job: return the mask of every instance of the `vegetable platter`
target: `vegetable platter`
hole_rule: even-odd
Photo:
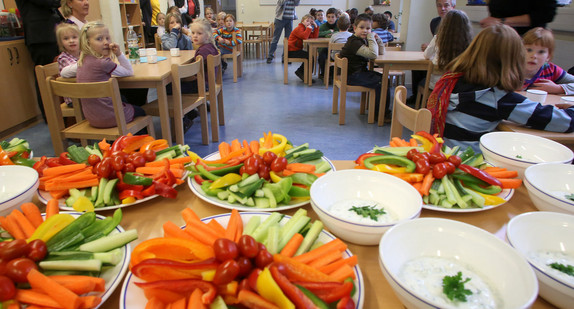
[[[211,302],[210,308],[225,308],[229,305],[240,303],[249,307],[259,303],[260,308],[327,308],[323,299],[330,299],[330,308],[362,308],[364,301],[364,283],[361,271],[356,259],[343,242],[324,230],[322,223],[318,220],[314,221],[305,236],[294,232],[310,222],[304,209],[299,209],[292,218],[279,213],[257,212],[239,212],[234,208],[231,213],[212,216],[199,220],[190,208],[181,212],[187,224],[181,231],[170,221],[164,225],[165,238],[150,240],[156,244],[155,250],[152,243],[143,242],[134,249],[130,265],[131,271],[127,276],[121,291],[120,308],[144,308],[147,302],[146,296],[151,299],[156,295],[167,295],[169,290],[179,290],[176,286],[166,284],[175,281],[151,276],[150,281],[159,279],[165,290],[159,289],[150,293],[151,286],[135,274],[141,273],[150,277],[150,272],[146,272],[139,265],[157,263],[162,259],[184,257],[175,254],[177,250],[173,250],[170,257],[158,244],[162,239],[174,244],[179,237],[187,237],[181,244],[192,243],[192,255],[202,256],[205,269],[198,274],[197,269],[195,277],[203,276],[206,281],[199,279],[191,284],[201,288],[204,304]],[[197,233],[198,221],[206,227],[221,230],[229,239],[216,239],[207,251],[200,242],[189,239],[190,232]],[[252,269],[232,280],[229,274],[233,272],[231,267],[225,268],[234,255],[240,265],[248,256],[255,256]],[[172,298],[189,305],[194,300],[194,287],[185,292],[180,288],[179,293],[192,294],[186,298],[182,295]],[[296,287],[292,282],[314,289],[316,294],[303,297],[301,293],[302,289]],[[277,243],[281,243],[279,235],[293,235],[282,249],[273,246]],[[217,296],[206,292],[217,281]],[[154,304],[162,308],[171,301],[161,302],[155,297]],[[236,250],[234,245],[230,246],[229,238],[238,239]],[[204,261],[215,261],[219,266],[207,266]],[[297,255],[296,251],[303,248],[310,251]],[[336,255],[335,260],[317,258]],[[338,275],[331,269],[346,269]],[[270,255],[271,250],[278,250],[279,254]],[[331,279],[325,280],[327,271]],[[166,271],[156,274],[163,277]],[[170,276],[177,277],[175,270]],[[310,299],[318,303],[309,304]],[[197,281],[206,285],[201,287]],[[353,297],[349,297],[351,288]],[[218,260],[225,260],[220,265]],[[152,256],[147,260],[141,258]]]
[[[419,192],[423,198],[423,208],[433,210],[447,212],[472,212],[483,211],[498,207],[510,200],[514,193],[514,189],[520,187],[522,183],[517,172],[493,166],[484,161],[482,153],[475,153],[472,148],[461,149],[457,146],[452,148],[443,145],[441,137],[422,131],[413,135],[409,141],[394,137],[388,147],[376,147],[369,152],[363,154],[357,158],[355,168],[374,170],[391,174],[412,184]]]
[[[33,166],[40,173],[40,183],[38,194],[40,201],[46,204],[52,198],[58,199],[61,210],[76,211],[102,211],[135,205],[160,196],[168,198],[174,198],[178,195],[174,187],[182,183],[187,176],[185,165],[189,164],[192,160],[185,154],[189,147],[185,145],[175,145],[170,147],[164,139],[157,140],[148,135],[126,136],[119,137],[111,145],[104,140],[91,146],[81,147],[73,145],[58,157],[54,158],[43,157]]]
[[[194,158],[195,165],[189,167],[191,174],[188,180],[189,187],[198,197],[211,204],[228,209],[237,209],[241,211],[272,211],[289,209],[299,207],[308,203],[310,197],[309,188],[316,179],[327,172],[336,170],[334,166],[323,154],[320,150],[310,148],[308,143],[293,147],[284,135],[268,132],[259,141],[241,142],[237,139],[229,143],[224,142],[219,145],[219,151],[202,158]]]
[[[0,243],[0,253],[5,267],[0,267],[0,281],[2,281],[2,297],[0,297],[0,307],[12,305],[16,308],[26,304],[59,308],[97,308],[108,299],[120,283],[128,269],[131,252],[130,242],[137,238],[137,230],[125,231],[119,224],[122,217],[121,210],[117,210],[112,217],[105,217],[93,213],[59,212],[57,207],[50,207],[43,215],[34,204],[26,203],[21,206],[22,212],[15,210],[5,218],[0,218],[1,225],[14,240],[5,238]],[[12,291],[6,289],[6,278],[12,279]],[[19,250],[26,254],[18,254]],[[17,289],[13,289],[15,283]]]
[[[22,165],[32,167],[35,162],[32,158],[32,152],[30,148],[29,143],[24,139],[14,138],[9,141],[0,141],[0,165]]]

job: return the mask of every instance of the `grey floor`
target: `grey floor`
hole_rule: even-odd
[[[250,58],[244,59],[244,73],[237,83],[233,83],[231,67],[224,75],[224,88],[225,126],[220,126],[220,141],[230,141],[234,139],[245,139],[249,141],[263,136],[263,132],[270,131],[284,135],[295,145],[308,142],[312,148],[320,149],[330,160],[353,160],[376,145],[386,145],[389,141],[389,124],[379,128],[376,124],[367,124],[367,115],[359,115],[359,105],[360,95],[354,92],[347,95],[346,125],[338,125],[338,115],[331,114],[332,98],[332,85],[327,91],[322,81],[315,76],[316,81],[311,87],[304,85],[294,73],[299,63],[289,64],[289,85],[283,85],[283,67],[278,57],[272,64],[266,64],[264,60]],[[35,156],[54,156],[53,150],[47,125],[42,122],[12,135],[29,140]],[[198,118],[185,136],[185,141],[193,151],[202,156],[218,150],[218,142],[202,146]],[[159,119],[154,119],[155,126],[159,137]],[[150,90],[150,98],[155,94]]]

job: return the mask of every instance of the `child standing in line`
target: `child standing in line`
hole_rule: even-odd
[[[326,22],[328,22],[324,19],[325,17],[325,13],[322,9],[318,9],[315,16],[316,20],[316,23],[319,27]]]
[[[211,7],[207,7],[206,9],[205,7],[205,17],[210,23],[212,28],[216,28],[217,27],[217,23],[215,19],[214,18],[214,12],[212,8]]]
[[[348,31],[351,25],[350,20],[348,14],[344,13],[338,19],[336,24],[337,24],[338,31],[333,34],[330,39],[330,43],[346,43],[349,37],[353,35],[352,33]],[[318,59],[320,71],[319,77],[323,79],[323,76],[326,60],[328,56],[327,53],[329,49],[325,49],[325,51],[320,53]],[[341,52],[333,50],[331,56],[330,54],[331,59],[334,59],[335,54]],[[330,75],[331,78],[334,75]]]
[[[315,24],[314,19],[309,13],[302,18],[301,22],[291,33],[288,40],[288,58],[308,58],[308,52],[303,49],[303,40],[310,38],[317,38],[319,33],[319,27]],[[304,80],[304,64],[302,63],[295,73],[301,80]],[[311,68],[312,64],[309,64]]]
[[[129,61],[121,51],[118,44],[112,42],[108,28],[100,21],[86,23],[82,29],[80,37],[81,54],[78,61],[77,78],[77,83],[98,82],[107,81],[112,75],[120,77],[133,75],[133,70]],[[92,126],[99,128],[105,128],[117,126],[114,110],[111,97],[104,98],[82,99],[82,110],[85,117]],[[145,104],[145,102],[129,102],[130,104],[123,103],[123,109],[126,121],[130,122],[136,117],[145,115],[145,111],[140,107],[131,104],[138,103]]]
[[[498,24],[484,29],[477,35],[465,51],[447,66],[448,71],[437,83],[429,99],[427,107],[432,113],[431,133],[437,133],[445,139],[445,144],[449,146],[459,145],[463,147],[471,146],[474,150],[479,150],[479,140],[482,135],[495,130],[501,120],[508,120],[540,130],[559,132],[574,132],[574,104],[562,109],[550,105],[542,105],[514,92],[523,85],[524,79],[525,51],[519,36],[513,28],[503,24]]]
[[[215,31],[214,35],[214,39],[216,42],[222,55],[227,54],[231,54],[234,46],[242,43],[242,38],[241,31],[235,25],[235,17],[231,14],[227,14],[225,18],[225,27],[219,28]],[[223,70],[226,70],[227,64],[226,62],[222,61]],[[235,39],[232,37],[235,33]]]
[[[551,94],[559,94],[574,95],[574,76],[568,73],[560,67],[550,62],[552,58],[555,44],[552,31],[539,27],[530,30],[523,35],[523,43],[526,49],[526,53],[525,80],[523,89],[537,89],[546,91]]]
[[[180,15],[176,13],[168,13],[166,17],[165,26],[166,32],[161,36],[162,43],[162,47],[164,50],[168,50],[172,48],[178,48],[181,50],[192,50],[193,46],[191,41],[189,37],[181,32],[182,30],[182,20]]]
[[[366,14],[360,14],[355,18],[354,27],[354,35],[349,37],[340,54],[348,59],[348,77],[347,84],[359,86],[375,89],[376,96],[375,103],[376,107],[375,114],[378,115],[378,111],[381,93],[382,74],[377,72],[368,70],[368,63],[370,59],[374,59],[379,55],[383,55],[385,51],[384,45],[381,39],[371,31],[372,20],[370,16]],[[386,104],[387,112],[391,104]]]
[[[166,15],[163,13],[159,12],[156,16],[157,29],[157,33],[160,38],[162,37],[165,32],[165,25]]]
[[[390,42],[394,40],[394,38],[392,34],[387,30],[386,31],[388,24],[388,20],[384,14],[383,14],[377,13],[379,14],[374,14],[372,15],[373,25],[373,29],[372,31],[378,35],[384,43]]]

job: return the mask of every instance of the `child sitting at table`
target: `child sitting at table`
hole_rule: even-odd
[[[157,30],[157,35],[161,38],[162,36],[165,32],[165,25],[166,15],[163,13],[159,12],[156,16]]]
[[[479,140],[482,135],[495,130],[501,120],[508,120],[540,130],[559,132],[574,132],[574,105],[567,109],[560,109],[550,105],[542,105],[514,92],[522,86],[524,79],[525,51],[520,38],[514,29],[503,24],[498,24],[484,29],[477,35],[465,51],[447,66],[448,71],[437,83],[428,101],[427,107],[432,113],[431,133],[437,133],[445,138],[445,144],[449,146],[459,145],[464,148],[470,146],[479,152]]]
[[[329,8],[327,11],[327,21],[323,23],[319,26],[319,37],[327,37],[327,38],[331,37],[334,33],[338,31],[338,29],[336,23],[337,19],[336,15],[337,9],[333,8]]]
[[[227,14],[225,18],[225,27],[219,28],[214,32],[214,38],[220,51],[222,55],[229,54],[233,53],[233,47],[237,45],[242,43],[242,38],[241,31],[235,25],[235,17],[231,14]],[[222,60],[222,67],[225,72],[228,63]],[[235,39],[232,37],[235,33]]]
[[[523,89],[533,89],[544,90],[551,94],[559,94],[574,95],[574,76],[568,73],[560,67],[550,62],[552,58],[555,44],[553,35],[551,31],[540,27],[535,27],[523,35],[523,43],[526,49],[526,57],[525,78]]]
[[[375,89],[376,96],[375,100],[376,104],[375,114],[378,114],[379,105],[381,93],[382,74],[378,72],[369,70],[368,65],[369,60],[376,59],[378,55],[383,55],[385,51],[384,45],[381,39],[371,31],[372,20],[370,16],[366,14],[360,14],[355,18],[354,27],[354,35],[350,36],[340,53],[342,58],[344,57],[348,59],[348,76],[347,83],[350,85],[360,86]],[[387,104],[387,112],[391,104]]]
[[[120,77],[133,75],[133,70],[129,61],[121,51],[118,44],[112,42],[108,28],[100,21],[94,21],[84,25],[81,32],[80,39],[81,53],[78,61],[77,78],[77,83],[99,82],[106,81],[114,75]],[[114,110],[111,97],[99,98],[82,99],[82,109],[84,116],[89,122],[91,126],[99,128],[105,128],[117,126]],[[124,102],[123,106],[126,122],[130,122],[136,117],[145,115],[145,111],[141,107]],[[145,104],[145,102],[136,102],[140,105]]]
[[[318,9],[315,16],[316,20],[316,24],[320,27],[323,24],[327,22],[324,18],[325,18],[325,13],[322,9]]]
[[[307,59],[309,56],[307,51],[303,50],[303,40],[311,38],[318,38],[319,29],[316,25],[313,18],[309,13],[301,18],[301,22],[291,33],[288,40],[288,58],[302,58]],[[302,63],[295,73],[303,82],[304,79],[304,64]],[[308,65],[312,68],[312,63]],[[313,25],[316,27],[313,29]]]
[[[61,52],[57,59],[60,75],[65,78],[71,78],[76,77],[77,67],[77,62],[80,56],[80,45],[79,43],[80,31],[76,25],[67,23],[60,23],[56,28],[56,35],[58,42],[59,48]],[[66,103],[71,104],[71,99],[66,98]]]
[[[217,23],[216,27],[219,28],[225,27],[225,18],[227,15],[228,14],[222,11],[217,14],[216,24]]]
[[[182,30],[182,21],[181,16],[177,13],[168,13],[166,17],[165,26],[166,32],[161,36],[162,43],[162,47],[164,50],[168,50],[172,48],[178,48],[181,50],[192,50],[193,46],[191,41],[189,37],[181,32]]]
[[[372,15],[373,25],[373,29],[372,31],[379,36],[384,43],[390,42],[394,40],[394,38],[392,34],[387,30],[386,30],[388,26],[388,18],[383,14],[377,13],[379,14],[374,14]]]
[[[207,7],[206,9],[205,7],[205,20],[206,18],[208,22],[210,22],[212,28],[216,28],[217,26],[217,22],[214,18],[214,12],[212,8],[211,7]]]
[[[349,37],[353,35],[352,33],[348,31],[351,25],[348,13],[343,13],[337,20],[336,24],[338,31],[333,34],[330,38],[330,43],[346,43]],[[319,77],[323,79],[324,73],[325,65],[327,57],[328,49],[325,49],[319,53],[318,59],[320,72]],[[341,52],[338,50],[333,50],[331,56],[330,54],[331,59],[334,59],[335,54]],[[332,78],[333,74],[329,76]]]

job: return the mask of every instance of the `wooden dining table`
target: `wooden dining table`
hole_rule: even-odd
[[[170,51],[157,51],[157,57],[166,57],[166,59],[153,64],[145,63],[131,64],[135,75],[131,76],[118,78],[120,88],[155,88],[157,91],[159,115],[160,119],[162,138],[167,140],[168,144],[172,144],[172,132],[170,124],[170,119],[168,107],[168,99],[166,90],[166,86],[172,82],[171,69],[171,64],[184,64],[190,61],[195,55],[195,50],[180,50],[180,56],[174,57],[170,56]],[[185,144],[183,136],[179,136],[175,142],[179,144]]]
[[[250,41],[254,41],[249,36],[257,36],[256,41],[259,41],[256,46],[256,54],[259,55],[260,50],[262,58],[266,58],[269,46],[272,36],[273,22],[254,22],[249,24],[245,23],[237,26],[241,30],[244,43],[250,43]],[[244,44],[244,53],[247,46],[248,45]],[[261,48],[261,50],[258,49]]]
[[[313,68],[317,66],[318,62],[318,48],[328,48],[330,40],[330,38],[312,38],[310,39],[303,40],[303,44],[307,46],[308,56],[309,69],[307,73],[308,77],[307,80],[310,87],[312,83]]]
[[[178,194],[177,199],[156,198],[140,204],[122,208],[123,214],[121,225],[124,229],[137,229],[139,238],[131,244],[132,249],[141,242],[148,239],[163,236],[162,225],[167,221],[171,221],[178,225],[185,224],[180,214],[183,209],[191,207],[201,218],[231,212],[227,209],[212,205],[202,200],[191,191],[187,184],[182,184],[177,188]],[[423,209],[420,217],[435,217],[455,220],[479,227],[504,240],[507,223],[510,219],[520,214],[537,210],[530,199],[524,186],[516,190],[514,196],[504,205],[484,211],[469,213],[459,213],[443,212]],[[347,242],[348,248],[353,254],[358,256],[358,262],[364,279],[365,293],[364,309],[379,308],[387,308],[391,309],[404,307],[395,294],[380,269],[379,262],[378,246],[365,246],[352,244]],[[120,307],[121,283],[106,302],[102,304],[100,308],[109,309]],[[354,161],[332,161],[337,170],[354,168]],[[555,308],[539,296],[532,307],[536,309]],[[309,216],[314,220],[319,218],[308,203],[303,208],[307,210]],[[289,209],[281,212],[287,215],[293,215],[297,209]],[[107,216],[112,216],[113,210],[97,213]]]
[[[429,95],[429,85],[433,67],[432,61],[428,60],[424,58],[424,53],[419,51],[387,51],[384,55],[380,55],[375,59],[373,61],[375,65],[381,67],[383,71],[381,91],[381,96],[379,104],[378,126],[384,126],[384,115],[387,102],[387,97],[386,95],[388,87],[389,73],[390,70],[418,70],[427,72],[425,86],[425,90],[423,95],[422,102],[426,102]]]

